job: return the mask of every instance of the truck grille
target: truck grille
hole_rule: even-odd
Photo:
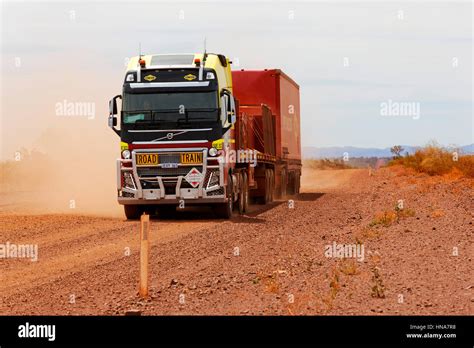
[[[190,171],[192,167],[165,168],[153,167],[138,167],[137,172],[139,177],[148,177],[165,176],[163,177],[172,176],[180,176],[180,175],[184,176]],[[195,166],[201,173],[202,171],[202,166]]]

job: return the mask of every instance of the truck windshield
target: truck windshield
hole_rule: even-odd
[[[125,93],[123,100],[123,123],[128,124],[151,123],[186,123],[208,121],[218,121],[217,91],[211,91],[209,92],[187,92],[157,93],[137,94]]]

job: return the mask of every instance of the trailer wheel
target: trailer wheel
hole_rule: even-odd
[[[274,170],[272,169],[269,170],[270,174],[270,202],[273,202],[274,200],[275,181],[275,179]]]
[[[243,175],[239,173],[240,174],[237,174],[239,186],[238,185],[239,190],[238,195],[238,210],[239,214],[243,214],[244,212],[244,196],[243,179]]]
[[[300,191],[300,175],[301,174],[297,173],[295,175],[295,187],[294,192],[295,190],[295,195],[299,195]]]
[[[286,170],[282,170],[281,175],[280,188],[280,192],[281,198],[283,198],[284,199],[287,193],[287,177]]]
[[[263,204],[266,204],[268,199],[268,182],[267,171],[265,168],[264,174],[264,178],[265,190],[262,201]]]
[[[270,201],[270,185],[271,187],[270,180],[270,174],[268,169],[265,169],[265,187],[264,200],[264,204],[268,204]]]
[[[246,172],[244,172],[243,175],[243,188],[244,190],[243,211],[246,212],[248,211],[249,201],[249,190],[248,181],[248,177]]]
[[[291,196],[294,195],[295,184],[294,183],[294,174],[295,173],[291,172],[289,173],[288,174],[288,179],[287,190],[287,194]]]
[[[144,210],[143,209],[140,205],[124,205],[124,210],[127,220],[134,220],[139,219]]]

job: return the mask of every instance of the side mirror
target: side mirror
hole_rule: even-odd
[[[232,95],[229,95],[229,99],[228,118],[228,122],[232,124],[234,124],[236,121],[236,114],[235,101]]]
[[[229,97],[228,94],[224,94],[224,92],[221,96],[221,119],[224,125],[229,122],[229,118],[228,112],[229,110],[228,105],[228,101]]]
[[[118,126],[117,125],[117,118],[116,116],[118,112],[117,109],[117,99],[122,99],[122,95],[117,95],[109,101],[109,110],[108,125],[116,134],[120,135],[120,131],[114,127]]]
[[[117,115],[117,105],[116,98],[118,97],[115,97],[109,101],[109,115]]]
[[[108,126],[111,128],[115,127],[116,125],[117,127],[117,117],[110,115],[108,121]]]

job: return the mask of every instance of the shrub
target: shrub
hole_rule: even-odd
[[[456,161],[453,151],[443,148],[436,144],[433,143],[421,149],[417,150],[414,154],[403,157],[394,158],[390,163],[392,166],[397,164],[432,176],[435,175],[442,175],[450,173],[454,170],[459,170],[465,177],[474,177],[474,156],[470,155],[459,156]]]

